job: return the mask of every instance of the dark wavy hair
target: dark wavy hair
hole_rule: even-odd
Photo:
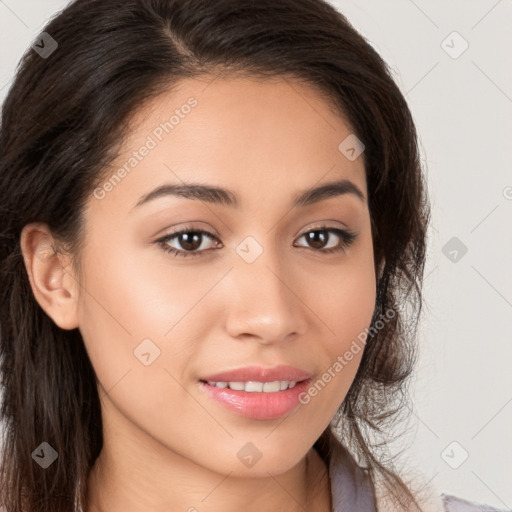
[[[91,193],[104,176],[129,130],[129,121],[141,105],[189,77],[216,74],[290,78],[315,88],[333,105],[365,145],[364,155],[377,280],[377,297],[372,325],[389,309],[397,313],[379,329],[370,330],[358,372],[337,414],[340,420],[336,437],[328,427],[314,446],[326,454],[331,442],[342,442],[368,471],[374,483],[380,480],[403,508],[417,501],[411,489],[382,456],[386,441],[375,442],[375,432],[389,437],[392,423],[407,406],[407,382],[416,358],[415,339],[422,302],[421,288],[424,266],[429,208],[414,123],[406,102],[384,61],[342,14],[322,0],[74,0],[44,27],[59,47],[45,59],[31,48],[23,55],[2,108],[0,143],[0,363],[2,394],[0,417],[3,426],[0,503],[10,512],[76,511],[86,506],[85,486],[88,474],[103,445],[101,412],[95,374],[78,329],[62,330],[44,313],[32,293],[20,246],[21,228],[32,222],[44,222],[78,261],[83,239],[83,209]],[[30,455],[44,439],[60,454],[57,460],[43,472]]]

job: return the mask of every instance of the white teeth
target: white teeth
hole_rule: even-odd
[[[229,382],[229,388],[233,390],[238,390],[243,391],[245,387],[245,386],[244,382]]]
[[[280,391],[280,381],[275,381],[273,382],[267,382],[262,385],[262,391],[265,392],[271,392],[271,393]]]
[[[262,392],[264,384],[260,382],[248,381],[245,385],[244,391],[249,392]]]
[[[208,381],[208,385],[220,388],[225,388],[229,387],[230,389],[248,392],[262,392],[271,393],[293,388],[296,384],[296,381],[280,381],[266,382],[264,383],[255,381],[239,382],[216,382]]]

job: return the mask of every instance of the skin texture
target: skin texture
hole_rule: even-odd
[[[88,481],[91,511],[209,511],[304,510],[315,500],[315,510],[329,510],[330,498],[326,467],[312,447],[341,404],[353,380],[362,355],[362,350],[306,405],[299,405],[288,417],[264,421],[241,417],[209,398],[198,388],[200,376],[251,365],[270,367],[283,363],[309,371],[318,379],[370,324],[375,302],[375,273],[363,158],[348,160],[337,147],[353,131],[316,90],[284,79],[208,78],[182,80],[179,87],[152,100],[134,116],[130,134],[112,168],[112,174],[140,148],[155,129],[193,96],[198,104],[159,142],[136,166],[99,200],[92,193],[85,210],[86,238],[78,275],[71,270],[70,255],[58,254],[40,259],[36,253],[51,242],[51,234],[43,223],[26,226],[22,234],[23,253],[36,299],[56,324],[65,329],[79,328],[97,376],[103,416],[104,447]],[[158,186],[192,181],[228,188],[238,195],[238,208],[174,196],[161,197],[134,209],[140,198]],[[167,253],[155,240],[186,227],[207,230],[218,239],[202,238],[200,255],[182,257]],[[341,178],[350,179],[364,194],[363,201],[354,194],[338,195],[304,207],[291,207],[292,198],[302,190]],[[349,229],[358,235],[351,245],[331,255],[321,251],[344,243],[337,234],[323,230],[326,242],[311,245],[303,234],[325,224],[328,228]],[[254,237],[263,252],[250,264],[235,251],[247,236]],[[148,367],[133,354],[144,339],[150,339],[161,353]],[[263,454],[255,465],[246,468],[236,454],[249,441]],[[182,237],[166,244],[185,251]]]

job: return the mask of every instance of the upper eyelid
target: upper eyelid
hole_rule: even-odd
[[[192,232],[197,233],[201,233],[206,235],[212,238],[219,238],[220,235],[211,232],[203,228],[195,227],[189,226],[191,227],[185,227],[169,233],[166,233],[157,239],[157,241],[163,239],[179,235],[179,234]],[[321,225],[317,226],[314,226],[305,230],[300,232],[298,236],[302,236],[307,233],[318,230],[332,231],[336,231],[336,230],[345,232],[349,234],[355,234],[355,232],[346,226],[344,227],[334,226]]]
[[[172,238],[184,233],[200,233],[205,235],[212,239],[215,238],[219,239],[217,235],[206,230],[201,228],[184,228],[173,232],[164,234],[156,240],[156,242]]]

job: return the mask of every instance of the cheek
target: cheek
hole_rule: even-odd
[[[322,372],[318,377],[318,384],[311,389],[310,398],[322,395],[322,405],[315,400],[318,407],[323,408],[327,415],[334,413],[345,397],[356,375],[364,350],[367,333],[370,326],[375,307],[376,295],[376,283],[371,242],[360,245],[356,251],[339,266],[339,271],[316,275],[314,293],[308,293],[308,304],[321,321],[322,328],[321,345],[323,356],[320,366]],[[326,387],[330,388],[326,394],[322,390]]]
[[[334,416],[343,402],[353,382],[361,361],[365,346],[363,339],[367,329],[370,325],[373,308],[365,302],[361,309],[357,309],[355,304],[351,304],[334,319],[331,324],[334,328],[335,335],[326,335],[323,339],[323,357],[319,367],[319,372],[308,388],[299,399],[306,409],[313,411],[305,417],[306,422],[312,425],[312,429],[320,433]]]
[[[325,337],[331,357],[340,355],[340,351],[345,351],[351,340],[355,339],[362,332],[369,327],[375,306],[376,293],[375,288],[375,281],[372,268],[369,273],[365,272],[352,272],[347,276],[330,282],[328,287],[329,292],[325,307],[328,321],[333,335]]]
[[[330,355],[331,359],[335,358],[346,350],[354,338],[369,327],[375,307],[376,297],[376,281],[374,267],[373,251],[370,237],[365,237],[357,247],[351,248],[352,252],[339,265],[339,269],[335,272],[330,269],[324,274],[317,274],[316,292],[313,296],[315,310],[326,325],[325,345]]]
[[[164,310],[158,296],[157,291],[145,277],[140,264],[130,251],[119,251],[115,248],[124,246],[111,239],[102,243],[91,240],[83,256],[83,280],[79,314],[80,330],[90,358],[102,386],[108,390],[128,371],[142,366],[141,361],[137,359],[137,347],[146,339],[153,343],[144,342],[145,352],[151,352],[152,359],[158,353],[165,332],[169,330],[173,322],[172,304],[167,303],[168,311]]]
[[[126,241],[108,239],[101,242],[91,239],[83,256],[83,272],[84,280],[81,284],[82,297],[79,314],[80,330],[92,363],[101,384],[107,390],[114,386],[129,370],[131,380],[139,370],[145,371],[142,380],[148,388],[154,378],[168,368],[176,378],[182,378],[196,347],[195,340],[200,339],[200,326],[209,324],[198,317],[205,309],[204,303],[198,304],[219,277],[210,275],[209,279],[199,279],[197,273],[173,268],[166,264],[165,254],[158,260],[163,263],[155,264],[154,253],[158,248],[123,251],[116,247],[129,247]],[[161,382],[155,387],[161,389]]]

